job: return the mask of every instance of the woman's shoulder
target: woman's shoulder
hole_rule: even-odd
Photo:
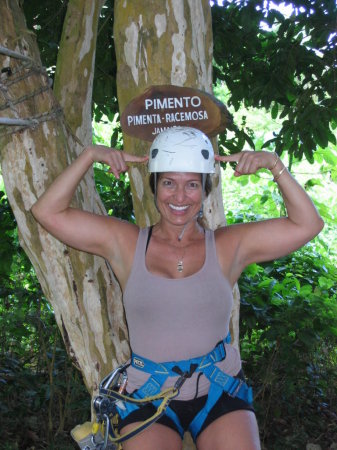
[[[216,249],[220,265],[227,268],[227,270],[235,264],[237,254],[243,234],[245,230],[244,224],[237,224],[233,225],[223,226],[215,230],[214,234],[215,238]]]
[[[215,235],[220,237],[223,236],[229,237],[230,236],[239,236],[247,232],[247,231],[250,227],[254,227],[254,223],[255,224],[259,222],[243,222],[241,223],[237,223],[226,225],[228,224],[218,227],[215,231]]]
[[[114,242],[112,245],[116,245],[121,248],[123,252],[131,251],[133,253],[136,245],[141,228],[137,225],[131,222],[121,219],[112,218],[110,225],[113,232]]]
[[[137,240],[140,228],[135,224],[126,220],[111,216],[105,216],[101,215],[103,216],[99,216],[104,223],[106,229],[106,233],[114,239],[112,241],[113,245],[118,244],[119,242],[136,239]]]
[[[215,238],[217,240],[224,240],[234,238],[235,236],[239,236],[244,232],[244,228],[245,224],[234,224],[221,226],[217,228],[214,232]]]
[[[127,221],[119,219],[111,218],[110,223],[111,230],[109,242],[107,242],[107,246],[108,260],[119,281],[123,284],[127,278],[131,268],[137,244],[140,229],[137,225]]]

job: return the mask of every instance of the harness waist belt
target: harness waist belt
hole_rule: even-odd
[[[139,370],[149,373],[150,377],[139,389],[132,394],[132,398],[143,399],[153,396],[159,393],[168,377],[175,377],[179,376],[180,385],[175,387],[179,388],[182,383],[181,380],[189,377],[195,372],[201,372],[210,380],[210,386],[206,403],[189,425],[188,429],[191,433],[194,440],[196,439],[209,412],[224,392],[233,397],[239,398],[249,404],[253,401],[252,389],[242,380],[227,374],[217,367],[215,363],[224,360],[226,355],[225,343],[230,343],[230,333],[226,338],[218,343],[212,351],[203,356],[187,360],[163,362],[158,363],[133,353],[131,359],[131,365]],[[175,424],[181,436],[185,433],[175,412],[168,406],[164,412]],[[124,404],[124,408],[119,410],[120,415],[123,419],[138,407],[137,404]],[[160,401],[152,401],[153,405],[158,408]]]
[[[219,342],[213,350],[207,354],[203,356],[186,360],[174,361],[157,363],[153,361],[140,356],[132,352],[131,365],[137,369],[151,374],[155,374],[169,376],[171,377],[179,375],[182,373],[189,373],[191,369],[191,366],[196,366],[195,372],[203,372],[205,368],[225,359],[226,355],[225,343],[230,342],[230,334],[224,340]]]

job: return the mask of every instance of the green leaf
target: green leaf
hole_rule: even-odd
[[[313,129],[312,128],[314,138],[320,147],[325,148],[328,146],[328,137],[324,127],[319,121]]]
[[[266,148],[268,147],[272,144],[277,140],[277,138],[273,138],[271,139],[270,139],[264,142],[261,148],[264,149],[262,148]]]
[[[319,286],[324,289],[329,289],[335,285],[335,281],[326,277],[322,276],[321,276],[318,278]]]
[[[336,153],[332,151],[332,149],[327,148],[325,149],[320,149],[319,152],[323,157],[326,162],[330,165],[334,167],[337,167],[337,157]]]
[[[309,189],[315,186],[324,186],[324,185],[321,179],[315,178],[310,178],[312,179],[307,180],[305,184],[305,188],[308,189]]]
[[[299,291],[301,296],[305,297],[309,296],[312,292],[312,286],[309,284],[305,284],[307,285],[304,285],[300,287],[300,291]]]
[[[275,120],[277,118],[278,114],[278,103],[274,102],[271,112],[271,118]]]
[[[99,182],[103,185],[109,186],[112,182],[112,175],[107,172],[104,170],[97,167],[94,167],[95,180]]]

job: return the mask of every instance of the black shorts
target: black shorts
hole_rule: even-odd
[[[209,425],[218,418],[228,413],[239,410],[246,410],[255,412],[252,405],[238,398],[229,396],[228,394],[224,392],[215,404],[208,415],[199,432],[198,435]],[[184,430],[187,431],[189,425],[194,418],[204,406],[207,400],[207,395],[206,395],[190,400],[172,400],[170,403],[170,407],[177,415]],[[120,420],[118,427],[119,431],[125,426],[137,422],[142,422],[146,420],[156,412],[156,408],[150,403],[130,413],[124,420]],[[164,415],[155,422],[164,425],[178,432],[179,433],[177,426],[168,416]],[[236,378],[244,379],[242,371],[240,371]]]

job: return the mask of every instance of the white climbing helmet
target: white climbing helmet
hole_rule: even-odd
[[[149,172],[153,173],[162,172],[191,172],[209,174],[215,172],[214,161],[214,153],[212,145],[209,139],[204,133],[197,129],[189,127],[174,127],[161,132],[154,140],[150,148],[149,163]]]

